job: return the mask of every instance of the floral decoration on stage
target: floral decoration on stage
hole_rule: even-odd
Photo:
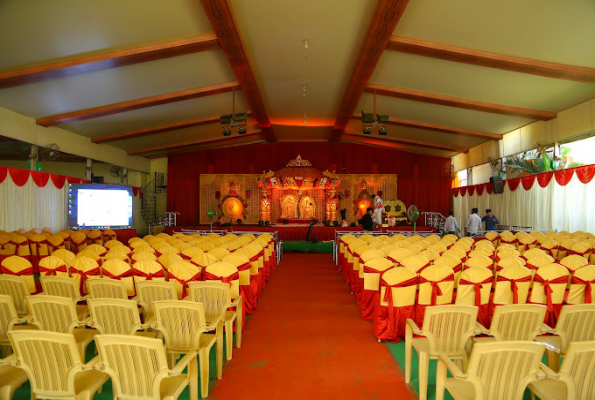
[[[284,168],[275,172],[271,171],[262,175],[258,180],[258,184],[261,189],[301,190],[320,189],[326,190],[338,187],[340,183],[339,177],[333,173],[326,171],[322,172],[314,168],[309,161],[302,159],[299,155],[296,159],[289,161]]]

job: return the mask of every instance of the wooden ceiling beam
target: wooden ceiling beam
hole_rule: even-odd
[[[252,110],[255,119],[269,141],[276,141],[269,119],[244,47],[242,41],[232,10],[230,1],[226,0],[201,0],[202,7],[209,20],[219,42],[241,87],[248,104]]]
[[[243,135],[237,135],[213,139],[190,141],[157,146],[127,151],[127,155],[137,155],[155,152],[160,152],[176,150],[194,146],[205,145],[217,143],[224,144],[242,139],[260,135],[263,133],[259,130],[257,131],[250,131]]]
[[[38,125],[47,127],[52,126],[106,116],[139,109],[175,102],[213,95],[230,92],[239,87],[239,82],[234,81],[225,83],[198,88],[186,90],[148,97],[101,106],[42,118],[36,121]]]
[[[409,139],[388,137],[388,136],[381,137],[369,135],[350,133],[344,132],[340,139],[352,140],[356,140],[363,143],[379,145],[398,144],[410,146],[414,146],[458,153],[467,153],[470,149],[462,147],[445,145]]]
[[[189,148],[167,152],[152,154],[145,157],[148,159],[154,159],[166,157],[181,153],[192,151],[210,150],[214,149],[223,148],[227,148],[241,146],[245,146],[255,144],[264,143],[268,142],[264,134],[254,136],[244,141],[237,141],[228,143],[220,144],[205,145],[193,146]]]
[[[428,103],[490,113],[527,118],[544,121],[556,118],[557,114],[552,112],[543,111],[509,106],[490,103],[460,98],[405,89],[373,84],[368,84],[365,90],[370,93],[408,100]]]
[[[390,117],[388,124],[390,125],[401,126],[418,129],[421,129],[438,132],[486,139],[494,140],[498,140],[502,138],[502,135],[486,132],[453,127],[439,125],[417,121],[408,120]],[[353,114],[353,119],[361,120],[362,118],[361,114]]]
[[[0,89],[28,84],[52,79],[61,78],[141,63],[189,54],[219,48],[218,40],[214,34],[198,36],[120,50],[104,52],[99,54],[84,56],[63,61],[55,62],[39,66],[24,68],[0,73]]]
[[[338,113],[334,126],[334,130],[329,140],[338,140],[342,132],[348,124],[376,66],[392,35],[409,1],[410,0],[378,0],[376,7],[356,64]]]
[[[123,132],[115,134],[96,137],[91,139],[92,142],[98,144],[127,139],[142,137],[150,135],[182,129],[216,123],[220,123],[220,116],[213,116],[209,117],[171,123],[152,127]],[[247,116],[251,116],[252,112],[247,110]]]
[[[591,83],[595,83],[595,68],[582,67],[548,62],[513,56],[500,54],[431,42],[424,40],[392,36],[386,49],[405,53],[463,63],[484,67],[499,69],[551,78]]]

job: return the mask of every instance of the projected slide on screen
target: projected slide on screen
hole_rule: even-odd
[[[132,206],[132,191],[131,187],[127,186],[103,184],[71,184],[69,190],[69,227],[72,229],[78,229],[82,228],[91,229],[116,229],[131,228],[133,215]]]

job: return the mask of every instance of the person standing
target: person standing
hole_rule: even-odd
[[[382,226],[382,212],[384,211],[383,200],[380,196],[381,195],[373,195],[372,197],[374,201],[374,206],[375,210],[374,212],[375,216],[374,219],[377,226]]]
[[[480,231],[482,230],[482,219],[477,215],[478,209],[479,208],[473,208],[472,211],[471,215],[470,215],[466,224],[466,235],[468,236],[475,235]]]
[[[444,226],[444,231],[448,234],[455,234],[456,230],[460,229],[458,223],[452,211],[449,212],[449,217],[446,218]]]
[[[340,192],[338,196],[339,198],[339,205],[340,213],[342,221],[345,221],[346,219],[346,202],[343,194],[341,193]]]
[[[363,216],[358,222],[361,224],[364,230],[369,232],[373,231],[374,226],[374,222],[373,218],[374,210],[372,207],[368,207],[365,214]]]
[[[485,222],[485,231],[492,231],[497,230],[497,224],[499,224],[499,221],[497,217],[492,214],[492,210],[490,209],[486,209],[486,215],[482,218],[482,222]]]

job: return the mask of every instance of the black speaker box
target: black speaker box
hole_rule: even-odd
[[[490,177],[490,182],[492,185],[493,189],[493,193],[499,194],[503,193],[503,183],[502,179],[498,176],[492,176],[494,177]]]

